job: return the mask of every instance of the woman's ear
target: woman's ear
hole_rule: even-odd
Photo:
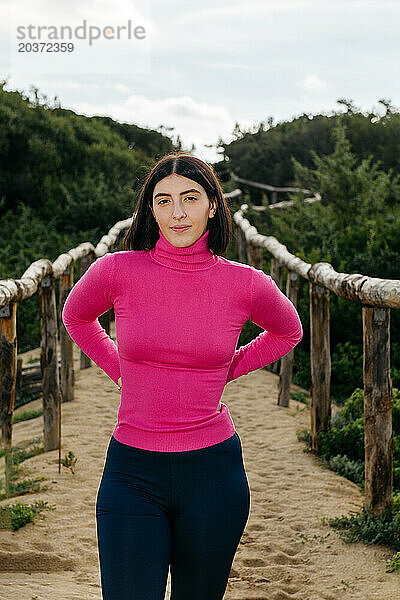
[[[210,208],[210,217],[212,217],[214,216],[217,209],[217,204],[216,199],[215,197]]]

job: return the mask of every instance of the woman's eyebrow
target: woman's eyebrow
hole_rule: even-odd
[[[193,188],[182,192],[179,194],[182,195],[192,192],[192,193],[194,192],[199,194],[202,193],[198,190]],[[154,196],[154,200],[155,199],[160,196],[171,196],[171,194],[167,193],[158,193]]]

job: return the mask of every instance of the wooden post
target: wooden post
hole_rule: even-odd
[[[59,447],[59,423],[60,417],[58,404],[59,386],[59,378],[57,348],[57,315],[55,295],[55,283],[53,275],[48,275],[41,280],[38,291],[41,331],[41,344],[40,365],[42,382],[43,400],[43,425],[44,447],[45,451],[53,450]]]
[[[240,228],[234,221],[233,224],[233,231],[235,246],[235,251],[237,260],[239,260],[240,250]]]
[[[270,274],[272,278],[273,279],[280,289],[282,289],[283,283],[283,270],[282,265],[278,259],[273,256],[271,258],[271,270]]]
[[[12,449],[12,432],[17,364],[17,342],[16,319],[17,302],[12,302],[0,308],[0,414],[2,433],[2,443],[5,450],[5,486],[6,496],[9,497],[11,490],[11,477],[13,464]]]
[[[271,270],[270,274],[273,279],[281,290],[283,286],[283,268],[281,262],[273,256],[271,258]],[[269,370],[272,372],[277,374],[279,372],[280,364],[281,359],[278,359],[269,365]]]
[[[256,247],[252,245],[250,245],[248,250],[249,258],[249,264],[250,264],[259,269],[263,269],[263,248],[261,247]]]
[[[318,433],[329,429],[331,417],[330,387],[331,369],[330,344],[330,322],[329,305],[330,293],[329,289],[316,284],[310,281],[309,286],[310,310],[310,327],[311,347],[310,351],[311,367],[311,448],[316,454],[320,450],[319,446]]]
[[[61,317],[62,312],[65,301],[73,285],[73,262],[65,270],[60,278],[59,295],[60,332],[61,362],[61,382],[62,402],[72,401],[74,398],[74,380],[73,357],[73,342],[66,330],[66,329]]]
[[[365,457],[365,508],[376,515],[381,515],[384,509],[391,509],[392,505],[393,479],[393,442],[392,419],[392,384],[390,374],[390,309],[362,306],[363,332],[363,365],[364,387],[364,435]]]
[[[111,331],[110,327],[111,323],[111,319],[112,309],[111,309],[106,312],[101,315],[100,315],[98,319],[100,324],[104,329],[106,333],[110,336]]]
[[[111,309],[106,312],[101,315],[100,315],[98,319],[100,324],[104,329],[107,334],[110,335],[110,329],[111,313]]]
[[[93,253],[80,258],[79,263],[79,271],[80,277],[83,275],[90,265],[92,261]],[[92,367],[92,361],[81,349],[80,354],[80,368],[81,370]]]
[[[241,228],[239,227],[237,235],[238,251],[238,261],[243,263],[247,263],[247,241],[245,236]]]
[[[280,378],[279,380],[277,405],[288,407],[289,405],[290,388],[292,376],[294,353],[294,348],[289,353],[281,358]],[[286,287],[286,294],[296,308],[297,305],[297,299],[299,283],[299,275],[295,272],[289,271],[288,273]]]

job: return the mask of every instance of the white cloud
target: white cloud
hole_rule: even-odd
[[[58,26],[61,22],[65,24],[74,23],[77,19],[97,22],[101,21],[107,26],[107,20],[111,23],[118,19],[128,17],[134,21],[148,24],[148,4],[143,0],[108,0],[87,0],[83,3],[79,0],[45,0],[17,0],[6,0],[5,5],[10,9],[10,16],[21,22],[25,21],[43,24],[50,22]]]
[[[398,34],[396,27],[400,17],[400,0],[394,0],[301,0],[221,0],[200,4],[194,0],[94,0],[23,0],[0,0],[0,70],[25,90],[32,83],[51,97],[57,95],[63,105],[88,114],[108,114],[113,118],[155,128],[162,124],[175,128],[169,135],[180,136],[186,147],[216,142],[219,136],[228,142],[235,122],[247,128],[271,115],[277,120],[284,120],[303,113],[337,109],[336,98],[352,97],[357,105],[368,107],[382,97],[397,98],[400,92],[398,79],[389,75],[397,70]],[[109,64],[109,45],[96,43],[95,65],[101,73],[90,72],[82,57],[75,69],[65,73],[57,59],[57,73],[38,75],[30,71],[22,76],[7,64],[9,49],[5,33],[12,31],[3,9],[11,6],[12,1],[16,11],[30,6],[26,13],[35,22],[50,13],[43,9],[49,6],[54,12],[68,3],[68,22],[77,16],[105,24],[109,16],[123,24],[128,12],[134,21],[135,9],[150,22],[152,29],[147,28],[149,45],[143,58],[136,53],[136,45],[121,45],[113,65]],[[242,116],[253,119],[246,123]]]
[[[364,9],[373,8],[380,9],[384,7],[388,8],[396,6],[398,0],[390,0],[378,3],[374,0],[325,0],[322,4],[320,0],[251,0],[247,2],[240,1],[239,3],[222,1],[219,5],[198,10],[190,10],[174,18],[173,24],[179,26],[193,22],[197,23],[201,20],[211,20],[215,18],[220,17],[225,20],[236,16],[243,17],[258,16],[269,13],[290,12],[299,12],[310,10],[323,11],[342,9],[353,10],[359,7]]]
[[[243,64],[227,62],[216,62],[214,63],[210,63],[209,66],[210,69],[231,69],[249,71],[265,71],[265,67],[253,64]]]
[[[330,86],[326,82],[322,80],[318,77],[314,75],[309,75],[299,82],[298,86],[307,92],[324,91]]]
[[[72,89],[81,90],[96,89],[94,90],[102,89],[104,86],[94,82],[89,82],[67,81],[57,81],[57,86],[66,89]]]
[[[150,16],[150,6],[143,0],[87,0],[83,3],[76,0],[22,0],[4,0],[0,4],[0,68],[10,70],[13,75],[33,76],[63,74],[70,77],[79,74],[98,74],[111,75],[117,73],[150,73],[151,41],[156,28]],[[54,50],[48,50],[47,42],[54,43]],[[19,47],[26,42],[26,50]]]
[[[58,79],[53,79],[53,83],[57,88],[61,88],[67,90],[77,90],[82,92],[90,90],[106,90],[116,91],[120,93],[125,94],[129,93],[131,89],[130,87],[122,83],[113,83],[105,81],[106,82],[99,83],[87,81],[77,81]]]
[[[89,116],[94,115],[105,115],[121,122],[132,123],[145,128],[158,129],[160,125],[174,128],[171,132],[166,132],[175,142],[178,134],[186,148],[190,148],[193,142],[197,150],[196,155],[207,156],[209,160],[219,160],[214,149],[205,149],[203,145],[217,142],[219,136],[225,141],[229,141],[236,119],[232,117],[226,107],[197,101],[190,96],[172,97],[153,100],[143,95],[131,95],[123,101],[116,103],[93,104],[78,101],[68,107],[79,113]],[[242,126],[248,126],[250,122],[242,121]]]
[[[116,85],[115,83],[114,89],[118,91],[118,92],[125,93],[129,93],[130,89],[127,85],[119,83],[117,83]]]

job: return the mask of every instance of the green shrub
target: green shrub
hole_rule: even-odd
[[[364,462],[360,460],[351,460],[346,456],[340,455],[330,458],[327,462],[328,467],[337,473],[342,476],[359,485],[363,483],[364,479]]]
[[[394,511],[386,510],[379,516],[375,516],[363,507],[358,514],[346,515],[328,520],[328,524],[332,527],[338,530],[339,535],[344,542],[362,542],[368,545],[377,544],[387,545],[396,550],[400,550],[400,514]]]
[[[396,552],[391,558],[386,561],[386,572],[393,572],[397,570],[400,570],[400,552]]]
[[[41,513],[45,509],[55,509],[55,505],[48,505],[47,501],[35,501],[33,504],[29,505],[18,502],[12,505],[9,505],[11,512],[11,525],[13,532],[30,522],[34,522],[35,517]]]
[[[61,464],[67,468],[69,468],[73,474],[75,473],[74,468],[75,470],[75,465],[78,459],[77,458],[72,451],[69,451],[61,461]]]
[[[393,431],[394,435],[399,436],[400,434],[400,389],[393,387],[392,392],[392,421]]]
[[[364,427],[363,418],[361,417],[346,425],[341,429],[333,428],[327,431],[319,433],[320,451],[320,456],[326,460],[338,455],[345,455],[352,460],[364,460]]]
[[[311,448],[311,436],[310,431],[306,428],[307,429],[299,430],[296,433],[296,434],[298,441],[302,441],[306,444],[306,448],[305,451],[309,451]]]
[[[301,391],[295,392],[297,391],[294,391],[290,393],[290,397],[294,400],[298,402],[305,404],[308,408],[309,404],[308,395],[306,392]]]
[[[350,423],[363,416],[364,412],[364,391],[360,388],[356,388],[350,396],[345,402],[340,412],[341,416],[342,416],[346,423]]]

